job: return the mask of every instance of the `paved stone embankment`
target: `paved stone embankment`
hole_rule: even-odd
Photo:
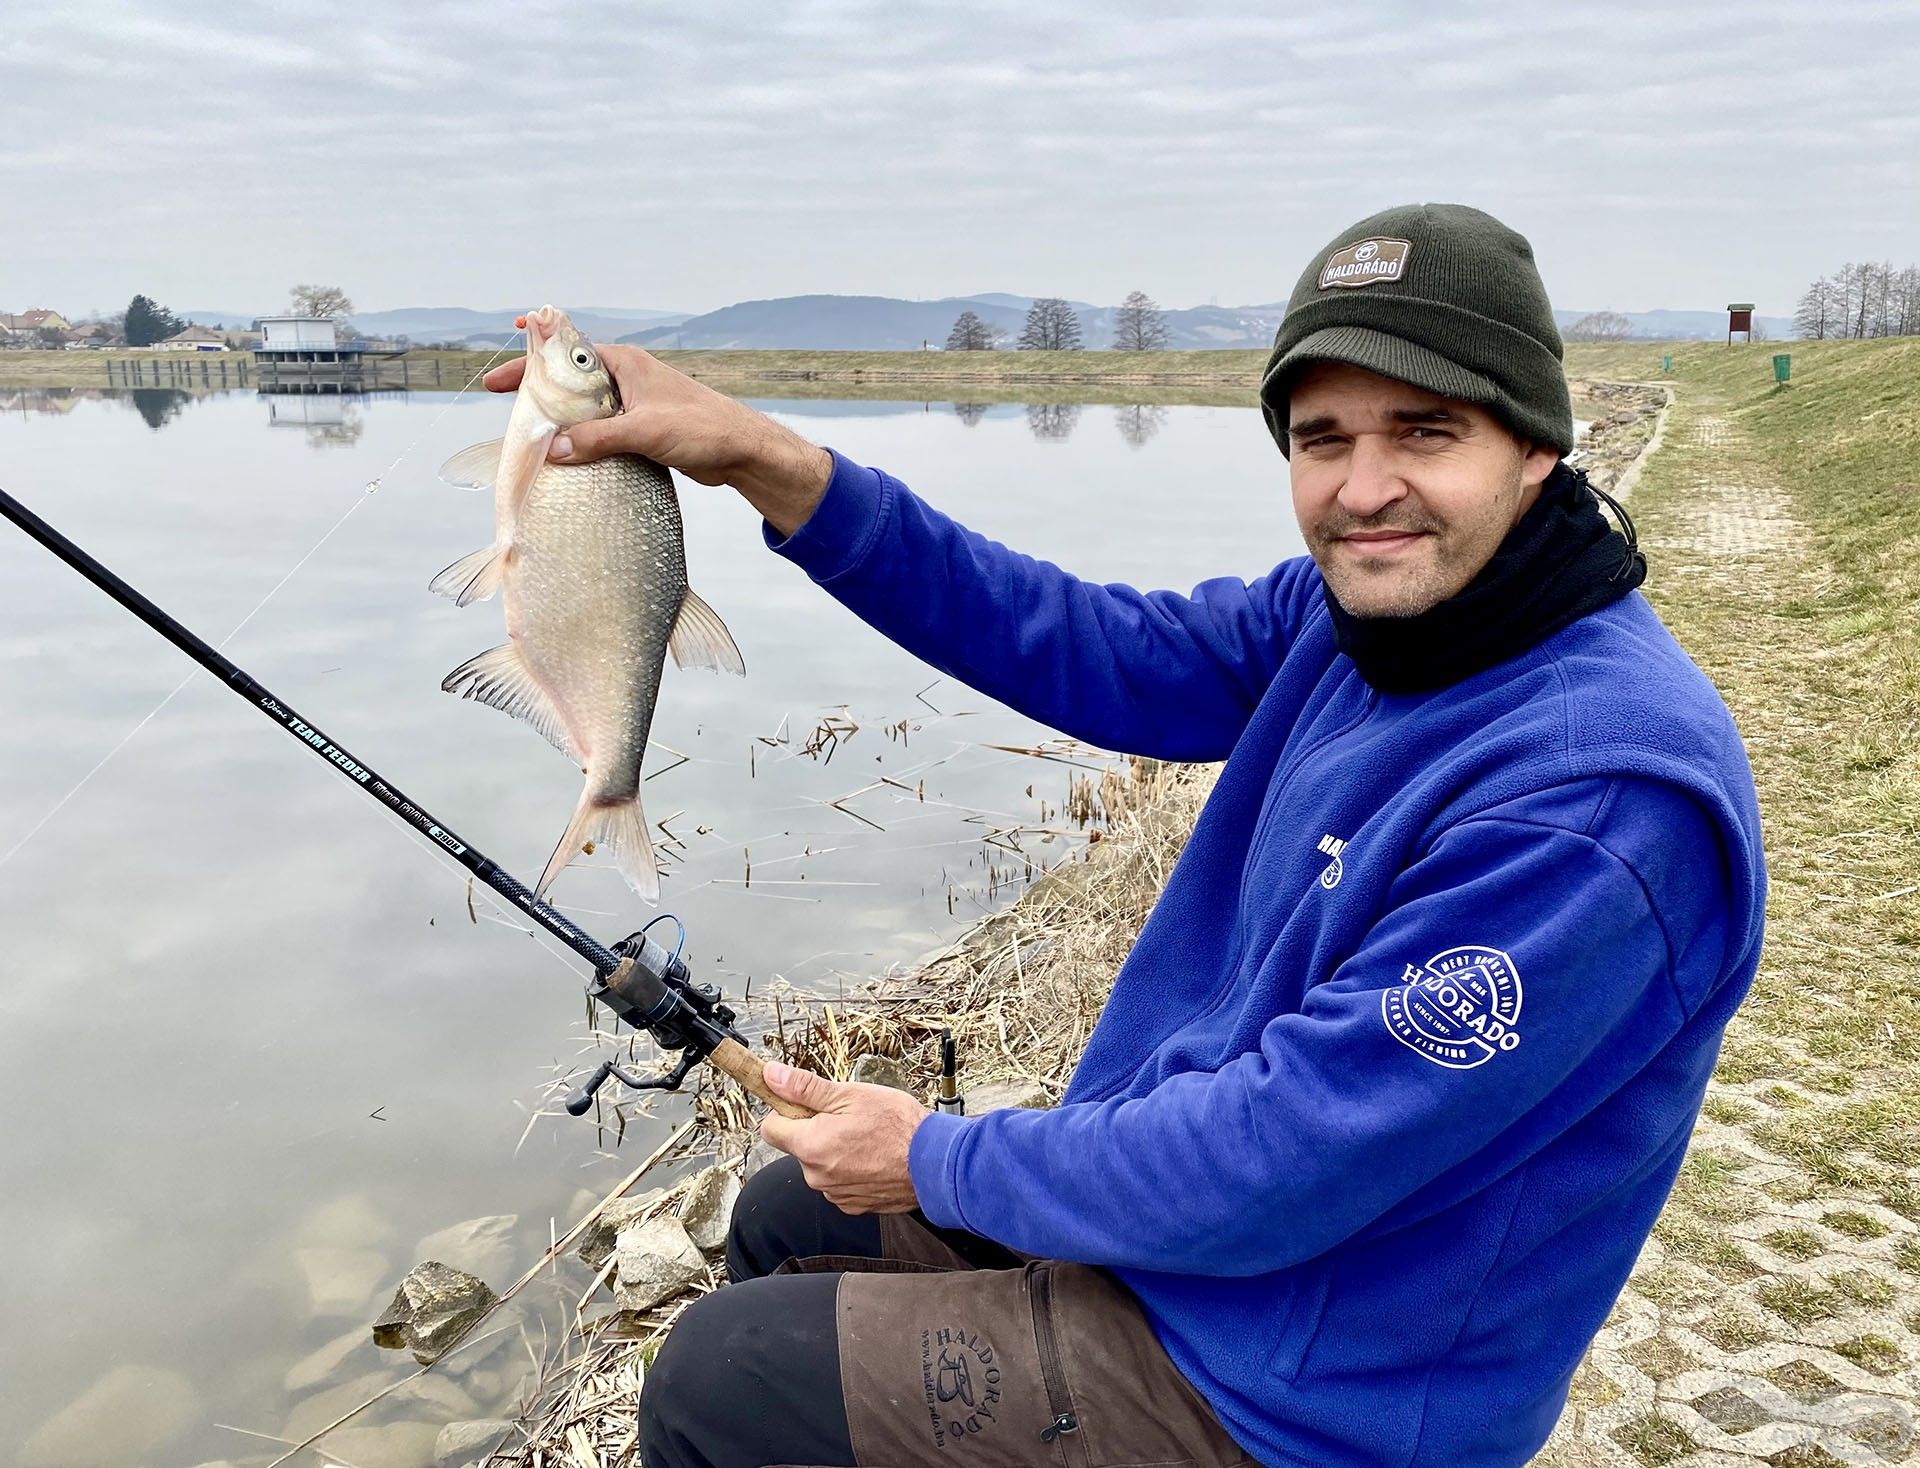
[[[1843,1037],[1873,1033],[1871,976],[1889,963],[1885,951],[1849,951],[1844,905],[1902,899],[1877,873],[1848,869],[1848,840],[1810,838],[1802,791],[1790,789],[1846,700],[1822,689],[1819,669],[1834,657],[1809,613],[1836,580],[1776,474],[1734,417],[1683,397],[1665,423],[1666,445],[1632,506],[1652,565],[1648,593],[1726,695],[1746,738],[1760,784],[1774,882],[1767,955],[1753,995],[1735,1018],[1680,1182],[1622,1297],[1577,1376],[1570,1406],[1538,1463],[1556,1468],[1702,1468],[1762,1464],[1785,1468],[1902,1463],[1918,1456],[1920,1325],[1920,1150],[1890,1027],[1884,1053]]]

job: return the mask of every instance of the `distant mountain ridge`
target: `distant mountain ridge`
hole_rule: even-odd
[[[924,301],[873,295],[811,294],[745,301],[698,315],[650,308],[584,307],[570,311],[573,320],[594,340],[632,343],[652,348],[895,351],[941,348],[959,313],[970,310],[1002,334],[1002,346],[1013,347],[1034,298],[1010,293],[987,292]],[[513,319],[519,309],[480,310],[463,307],[407,307],[352,315],[352,325],[368,336],[497,348],[514,339]],[[1284,317],[1284,302],[1257,305],[1162,308],[1172,350],[1265,348]],[[1631,323],[1635,340],[1715,340],[1726,334],[1725,310],[1658,310],[1619,313]],[[1118,307],[1072,301],[1088,349],[1111,347]],[[197,324],[243,326],[255,316],[236,312],[193,311],[182,314]],[[1756,316],[1756,323],[1774,340],[1794,336],[1790,318]],[[1563,331],[1591,312],[1565,309],[1554,314]]]

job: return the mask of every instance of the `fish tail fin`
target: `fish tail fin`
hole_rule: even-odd
[[[558,874],[578,856],[588,851],[609,856],[630,888],[648,903],[658,903],[660,892],[657,864],[639,793],[628,799],[609,802],[596,799],[589,787],[535,887],[535,896],[542,899]]]

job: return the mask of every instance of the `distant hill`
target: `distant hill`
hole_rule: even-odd
[[[958,315],[968,309],[1004,334],[1004,346],[1013,346],[1033,298],[994,293],[923,301],[874,296],[809,295],[744,302],[670,324],[654,324],[616,339],[649,347],[703,349],[920,350],[923,345],[942,346]],[[1257,347],[1269,344],[1281,315],[1279,307],[1204,307],[1166,310],[1171,346],[1176,349]],[[1103,348],[1112,345],[1116,308],[1074,302],[1086,347]]]
[[[649,347],[703,349],[920,350],[924,344],[941,348],[958,314],[969,309],[1003,333],[1003,346],[1013,346],[1034,297],[1002,292],[985,293],[918,301],[883,296],[814,294],[746,301],[698,315],[647,308],[583,307],[570,312],[573,320],[595,340],[633,343]],[[351,321],[365,335],[381,338],[405,336],[417,342],[455,341],[472,347],[497,348],[513,340],[516,309],[481,310],[463,307],[409,307],[354,315]],[[1167,308],[1163,310],[1173,350],[1266,348],[1284,315],[1284,302],[1255,305]],[[1620,313],[1631,323],[1636,340],[1716,340],[1726,335],[1725,310],[1659,310]],[[1117,307],[1073,301],[1087,348],[1111,347]],[[261,313],[192,310],[185,317],[201,325],[244,326]],[[1790,318],[1758,316],[1757,322],[1772,339],[1789,340],[1794,334]],[[1581,309],[1555,312],[1563,330],[1590,313]]]
[[[1618,312],[1633,324],[1633,338],[1650,340],[1716,340],[1725,339],[1728,315],[1724,309],[1703,311],[1658,309],[1640,312]],[[1756,316],[1755,323],[1774,340],[1786,340],[1795,337],[1794,322],[1789,318]],[[1557,324],[1564,330],[1591,312],[1585,311],[1555,311]]]
[[[349,319],[357,331],[374,338],[408,337],[416,341],[454,341],[473,346],[499,347],[516,334],[513,319],[527,307],[480,310],[463,307],[408,307],[382,311],[355,312]],[[585,307],[568,311],[575,324],[595,340],[609,340],[636,329],[639,325],[684,320],[687,313],[644,308]],[[262,311],[194,311],[182,313],[188,321],[207,326],[244,327],[259,316],[278,314],[279,308]]]

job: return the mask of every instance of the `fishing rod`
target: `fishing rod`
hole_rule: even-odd
[[[707,1060],[781,1115],[803,1120],[813,1112],[774,1095],[766,1085],[762,1062],[749,1051],[716,987],[695,981],[677,949],[671,953],[639,931],[609,948],[535,894],[527,886],[254,679],[247,672],[5,491],[0,489],[0,514],[224,683],[404,823],[431,841],[472,875],[556,937],[593,969],[586,993],[635,1029],[648,1031],[662,1048],[679,1054],[671,1069],[656,1077],[636,1076],[611,1061],[603,1062],[566,1100],[566,1110],[575,1117],[586,1113],[600,1087],[613,1077],[634,1090],[677,1090],[695,1065]]]

